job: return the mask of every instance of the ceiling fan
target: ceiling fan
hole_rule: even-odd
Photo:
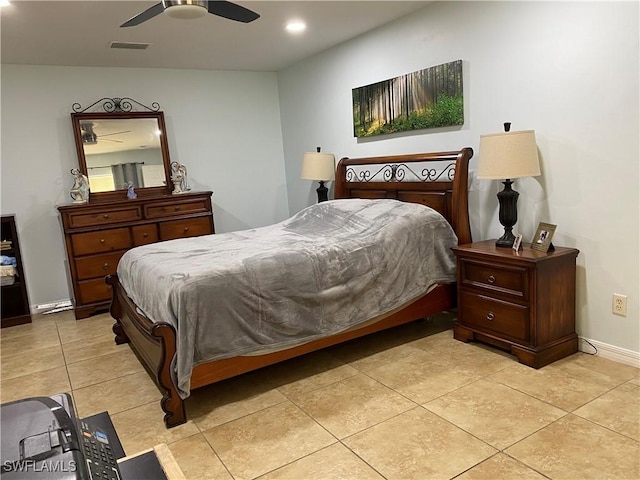
[[[208,13],[243,23],[248,23],[253,21],[260,17],[260,15],[246,8],[228,1],[179,0],[162,0],[161,3],[156,4],[125,22],[119,27],[128,27],[138,25],[164,12],[175,18],[188,19],[201,17]]]
[[[116,143],[124,143],[124,140],[112,139],[108,139],[103,137],[123,134],[132,132],[130,130],[110,133],[106,134],[99,135],[95,133],[94,128],[94,123],[90,122],[84,122],[80,125],[82,137],[82,141],[84,145],[93,145],[97,144],[99,139],[104,141],[108,141]]]

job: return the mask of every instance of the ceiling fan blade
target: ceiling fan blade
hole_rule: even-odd
[[[113,135],[116,135],[128,133],[132,132],[129,129],[128,131],[124,131],[116,132],[105,134],[98,134],[99,139],[100,138]]]
[[[246,8],[228,1],[214,1],[210,0],[208,3],[208,12],[218,16],[244,23],[248,23],[258,19],[260,15]]]
[[[133,17],[121,25],[120,27],[126,27],[135,26],[140,24],[158,15],[164,11],[164,7],[162,3],[158,3],[139,14]]]

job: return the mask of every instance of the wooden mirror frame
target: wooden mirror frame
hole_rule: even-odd
[[[164,115],[162,111],[145,112],[105,112],[73,113],[71,115],[79,166],[79,170],[88,177],[88,171],[86,158],[82,139],[81,122],[88,120],[96,120],[137,119],[156,119],[158,127],[161,132],[160,139],[160,148],[163,161],[165,177],[165,185],[154,187],[139,187],[134,190],[139,197],[159,196],[171,193],[172,189],[171,176],[171,162],[169,152]],[[127,189],[119,189],[112,191],[90,193],[90,201],[99,202],[105,202],[119,200],[126,198]]]

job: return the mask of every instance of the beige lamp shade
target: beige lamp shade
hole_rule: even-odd
[[[302,179],[323,181],[334,180],[335,178],[335,158],[333,154],[327,153],[313,152],[311,153],[304,153],[303,158],[301,176]]]
[[[477,179],[509,179],[532,176],[537,176],[541,175],[534,130],[530,130],[481,135],[480,140]]]

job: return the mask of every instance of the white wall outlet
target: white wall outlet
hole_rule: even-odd
[[[613,302],[612,309],[613,313],[618,315],[625,316],[627,315],[627,296],[625,295],[614,293],[613,296]]]

